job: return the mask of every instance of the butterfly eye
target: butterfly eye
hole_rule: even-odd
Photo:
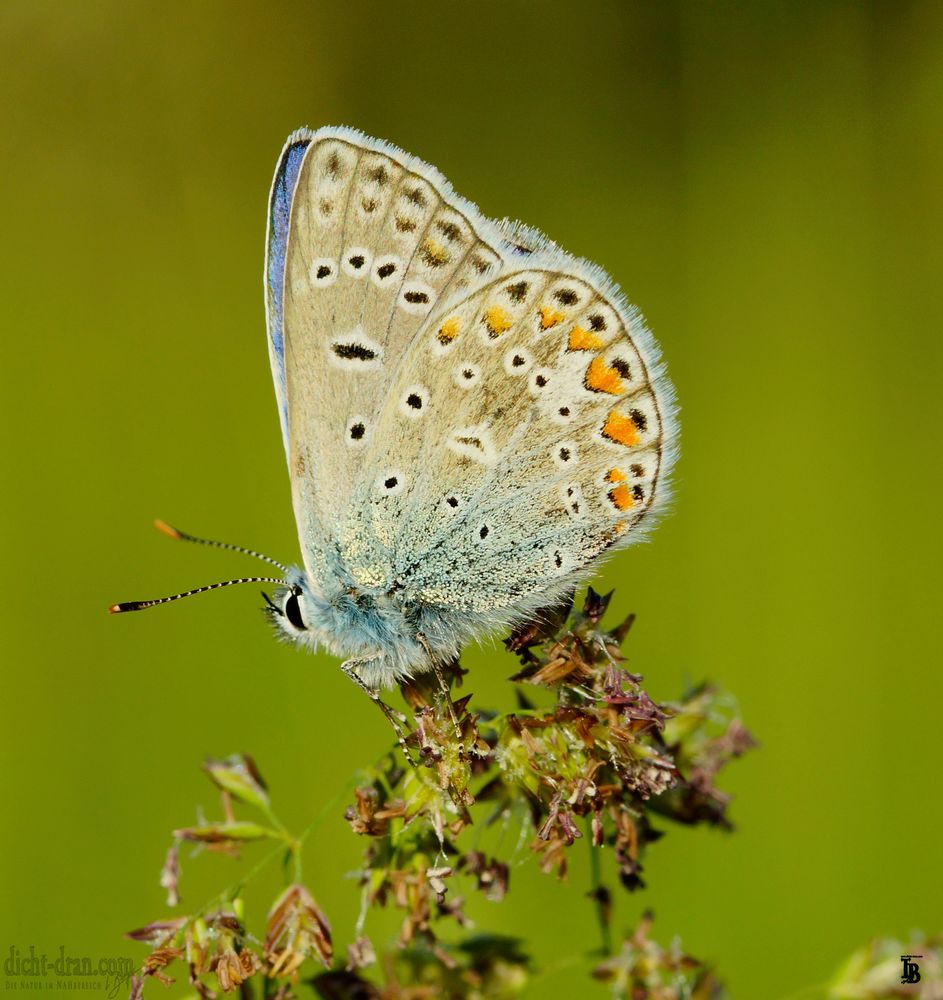
[[[298,592],[292,591],[288,596],[285,602],[284,609],[284,613],[290,624],[300,631],[306,631],[307,628],[301,615],[299,596]]]

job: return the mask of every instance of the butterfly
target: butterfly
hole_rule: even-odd
[[[168,598],[114,605],[112,611],[135,610],[231,583],[267,581],[281,584],[266,608],[281,637],[346,658],[341,668],[377,701],[379,690],[452,661],[464,645],[567,599],[605,556],[641,538],[665,503],[677,445],[674,397],[655,344],[640,318],[601,268],[568,254],[535,230],[519,223],[491,221],[455,192],[438,170],[394,147],[352,129],[333,127],[293,132],[280,155],[270,195],[264,276],[269,353],[304,566],[290,569],[264,556],[285,575],[229,581]],[[163,526],[174,537],[203,542],[189,535]],[[205,543],[261,555],[236,546]]]

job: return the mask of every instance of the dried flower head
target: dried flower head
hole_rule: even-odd
[[[612,598],[589,591],[581,608],[562,607],[536,616],[505,642],[522,663],[514,677],[517,708],[505,714],[471,709],[471,695],[453,699],[447,687],[462,684],[463,671],[457,663],[447,666],[441,679],[423,675],[402,687],[412,715],[405,744],[417,766],[408,766],[397,749],[374,764],[344,813],[354,833],[365,839],[363,861],[357,873],[363,908],[342,966],[335,966],[330,924],[301,879],[301,838],[291,835],[274,814],[267,789],[251,757],[241,754],[207,762],[203,768],[222,794],[222,818],[177,829],[160,877],[170,905],[178,903],[182,844],[236,855],[249,844],[269,843],[272,857],[283,856],[291,881],[271,906],[263,944],[244,928],[241,898],[227,891],[210,907],[186,917],[152,923],[132,934],[153,948],[131,986],[136,1000],[147,977],[171,981],[166,969],[178,961],[186,966],[191,987],[204,1000],[235,991],[272,1000],[288,1000],[308,958],[328,969],[313,980],[323,997],[416,1000],[442,996],[463,1000],[518,997],[530,979],[529,963],[518,941],[491,935],[454,936],[471,928],[463,906],[469,892],[498,904],[510,890],[511,861],[497,845],[469,844],[469,825],[485,832],[496,819],[515,832],[507,841],[531,849],[543,871],[565,878],[573,844],[590,841],[593,881],[589,891],[607,953],[611,954],[611,920],[616,901],[604,881],[604,868],[628,890],[641,889],[645,849],[662,835],[657,819],[730,827],[727,798],[714,784],[724,766],[754,745],[726,699],[706,685],[669,704],[655,701],[642,686],[643,677],[627,669],[621,646],[634,620],[632,615],[608,630],[602,624]],[[682,995],[703,1000],[720,996],[712,974],[675,948],[664,950],[649,939],[650,921],[643,921],[635,935],[595,971],[618,995],[637,1000],[671,1000]],[[393,908],[400,918],[397,946],[376,951],[364,928],[371,910]]]
[[[330,967],[333,954],[330,924],[305,887],[299,884],[293,884],[288,887],[275,902],[270,913],[264,946],[265,955],[270,967],[268,974],[273,977],[296,978],[298,969],[307,958],[314,958],[326,967]]]
[[[609,984],[612,996],[632,1000],[723,1000],[725,991],[710,969],[698,960],[684,953],[676,940],[667,950],[649,937],[653,919],[648,913],[643,918],[633,935],[625,940],[619,953],[596,967],[592,974],[598,979]]]

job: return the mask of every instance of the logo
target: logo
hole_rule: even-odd
[[[922,955],[901,955],[902,969],[901,984],[915,984],[919,982],[921,978],[918,964],[912,959],[922,958]]]
[[[126,989],[136,967],[135,961],[126,957],[106,957],[95,959],[88,956],[74,956],[67,953],[64,945],[60,945],[57,955],[37,951],[36,945],[30,945],[28,951],[12,945],[3,961],[4,989],[24,992],[54,990],[103,990],[108,1000],[114,1000],[122,989]]]

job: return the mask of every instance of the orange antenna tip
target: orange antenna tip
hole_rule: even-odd
[[[175,528],[160,519],[156,519],[153,524],[162,533],[175,540],[180,540],[215,548],[228,550],[252,556],[268,563],[276,567],[282,572],[287,574],[288,570],[286,566],[270,557],[249,548],[197,537]]]

